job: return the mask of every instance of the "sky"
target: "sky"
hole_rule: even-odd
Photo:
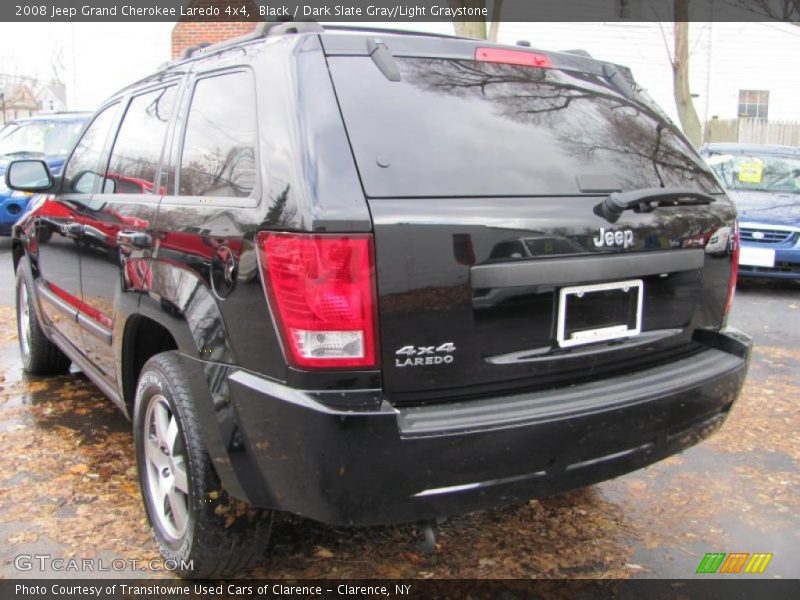
[[[53,64],[60,64],[60,77],[67,87],[68,108],[72,110],[93,110],[105,99],[123,87],[155,71],[160,64],[170,59],[170,33],[174,23],[0,23],[0,73],[51,80],[54,76]]]

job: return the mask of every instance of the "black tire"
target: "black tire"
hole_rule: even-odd
[[[165,560],[174,562],[176,575],[192,578],[212,578],[228,576],[251,566],[263,558],[269,538],[272,522],[272,511],[253,508],[231,497],[223,490],[205,445],[187,375],[181,366],[178,353],[171,351],[153,356],[143,367],[137,387],[134,412],[134,437],[141,490],[152,533]],[[177,423],[177,433],[171,436],[174,441],[157,461],[150,460],[147,453],[164,446],[156,442],[159,438],[154,413],[166,411],[169,426],[161,431],[169,431]],[[173,514],[173,501],[180,503],[180,498],[185,500],[185,524],[181,532],[175,525],[178,521]],[[166,487],[171,489],[160,502],[156,490],[166,480]],[[185,494],[177,483],[179,471],[185,478]],[[165,471],[161,466],[161,459],[168,462]]]
[[[52,227],[46,224],[42,224],[37,230],[37,241],[42,244],[48,243],[52,237],[53,231]]]
[[[16,280],[16,311],[18,336],[23,368],[26,373],[38,375],[60,375],[68,372],[71,362],[69,358],[51,341],[47,338],[38,319],[34,304],[33,292],[34,288],[33,280],[27,258],[23,257],[17,267]]]

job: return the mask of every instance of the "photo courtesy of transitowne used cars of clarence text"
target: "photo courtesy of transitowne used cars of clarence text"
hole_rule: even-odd
[[[260,24],[251,36],[192,51],[107,100],[88,124],[58,178],[38,159],[15,160],[6,170],[9,188],[40,194],[13,232],[20,348],[28,373],[64,373],[73,362],[132,419],[143,499],[157,544],[166,558],[193,563],[182,576],[222,576],[254,563],[265,551],[273,511],[286,511],[339,526],[421,521],[520,502],[601,481],[645,466],[699,442],[722,424],[741,389],[750,356],[750,338],[726,326],[736,280],[738,241],[735,209],[701,156],[637,85],[627,68],[574,54],[545,52],[452,37],[298,23]],[[253,507],[231,525],[216,509],[234,498]]]

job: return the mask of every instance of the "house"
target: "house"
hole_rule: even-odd
[[[14,80],[4,83],[0,98],[0,118],[3,124],[14,119],[27,117],[31,116],[37,112],[39,108],[39,104],[29,84],[25,82],[13,81]]]
[[[39,103],[39,113],[49,113],[65,111],[67,109],[66,96],[66,87],[63,83],[57,82],[41,82],[34,91],[36,97]]]
[[[196,20],[188,21],[184,19],[178,21],[172,31],[171,36],[171,52],[172,58],[178,58],[186,48],[203,43],[214,43],[249,33],[254,29],[256,22],[260,21],[259,12],[259,5],[251,0],[246,0],[236,6],[246,8],[251,19],[247,21],[204,21]],[[223,12],[228,5],[220,0],[193,0],[184,8],[206,10],[217,6]]]
[[[38,114],[58,112],[66,109],[66,97],[64,84],[56,82],[48,82],[26,77],[0,76],[0,126],[15,119],[28,117]]]

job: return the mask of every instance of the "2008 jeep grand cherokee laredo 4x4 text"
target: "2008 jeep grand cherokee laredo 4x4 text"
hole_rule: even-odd
[[[750,340],[725,326],[736,275],[737,230],[735,209],[698,153],[621,67],[572,53],[548,53],[450,37],[325,28],[313,23],[262,24],[252,36],[198,50],[109,99],[88,124],[58,179],[34,159],[15,161],[6,172],[10,188],[40,193],[14,232],[19,337],[25,369],[31,373],[64,373],[74,362],[133,420],[143,499],[155,537],[165,557],[194,562],[183,575],[217,576],[250,564],[264,551],[273,510],[287,511],[332,524],[364,525],[420,520],[513,503],[604,480],[657,461],[698,442],[722,423],[740,391],[748,366]],[[235,497],[254,508],[228,528],[216,506]]]

